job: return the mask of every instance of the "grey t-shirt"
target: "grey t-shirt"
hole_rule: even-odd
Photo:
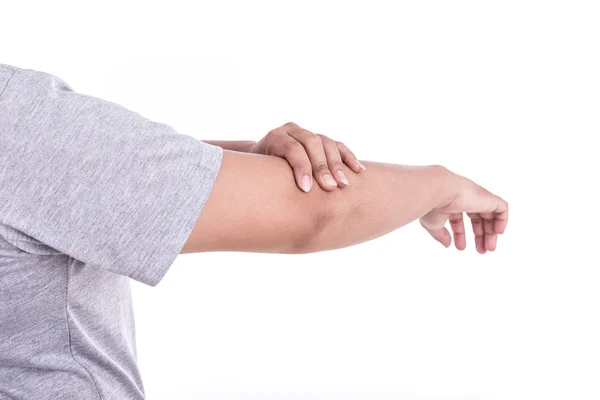
[[[129,278],[153,286],[159,283],[181,250],[205,205],[221,165],[222,149],[177,132],[170,126],[150,120],[117,104],[77,92],[61,79],[49,73],[0,64],[0,399],[143,399],[144,390],[136,362],[135,334]]]

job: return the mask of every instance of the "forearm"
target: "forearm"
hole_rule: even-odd
[[[344,247],[367,241],[391,232],[421,217],[442,203],[448,202],[452,194],[448,185],[450,173],[444,168],[439,166],[409,166],[371,162],[363,162],[368,170],[358,174],[348,173],[350,185],[342,190],[326,193],[324,197],[324,209],[319,231],[303,246],[298,248],[298,252],[313,252]]]
[[[252,146],[257,143],[254,141],[221,141],[207,140],[203,140],[203,142],[220,147],[226,150],[241,152],[249,152]]]
[[[294,183],[292,171],[285,160],[275,157],[224,151],[223,163],[208,200],[182,252],[219,251],[271,252],[278,253],[303,253],[343,247],[375,238],[396,229],[425,214],[441,202],[446,194],[444,184],[446,176],[442,167],[410,167],[391,164],[367,162],[367,171],[357,174],[344,167],[350,182],[350,186],[328,193],[315,184],[309,193],[302,192]]]

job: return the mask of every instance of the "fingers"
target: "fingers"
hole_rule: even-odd
[[[360,162],[354,154],[346,145],[341,142],[336,142],[337,148],[342,160],[353,172],[358,173],[366,169]]]
[[[484,254],[488,251],[495,251],[497,246],[497,240],[498,234],[503,232],[506,226],[507,219],[505,217],[508,215],[504,211],[499,215],[492,213],[478,213],[468,214],[471,219],[475,240],[476,248],[479,253]],[[500,229],[496,228],[500,225]]]
[[[494,215],[491,213],[484,213],[480,214],[483,221],[484,233],[485,234],[484,243],[486,250],[490,251],[494,251],[496,249],[497,239],[497,235],[494,228]]]
[[[473,232],[475,236],[475,241],[476,249],[481,255],[486,253],[485,243],[484,245],[485,234],[483,224],[483,220],[478,213],[468,213],[468,215],[471,220]]]
[[[277,139],[274,139],[270,147],[271,154],[284,158],[289,163],[293,170],[296,183],[303,191],[308,192],[311,190],[313,182],[311,170],[311,165],[310,160],[303,146],[297,141],[286,134],[284,135],[277,135]]]
[[[278,156],[286,159],[293,169],[296,181],[299,187],[306,192],[311,191],[313,175],[322,190],[330,191],[348,186],[349,182],[346,175],[347,171],[342,167],[344,163],[355,173],[360,172],[366,168],[357,160],[355,155],[342,143],[333,140],[324,135],[316,134],[302,128],[291,121],[282,126],[269,132],[264,141],[264,153]]]
[[[493,205],[487,209],[492,212],[468,213],[468,215],[471,219],[475,240],[476,248],[479,253],[484,254],[488,251],[496,251],[497,245],[498,235],[504,233],[508,220],[508,203],[499,197],[495,196]]]
[[[466,247],[466,243],[465,230],[463,218],[463,214],[461,213],[450,214],[449,219],[450,225],[453,232],[455,247],[459,250],[464,250]]]
[[[288,135],[294,139],[302,145],[310,161],[312,168],[313,175],[323,190],[331,191],[338,187],[338,183],[334,178],[329,168],[323,145],[322,139],[317,135],[305,129],[293,129],[288,131]]]
[[[503,234],[507,226],[508,220],[508,203],[504,200],[499,197],[499,204],[495,212],[494,231],[498,234]]]
[[[325,154],[328,164],[329,168],[337,182],[339,187],[349,186],[349,182],[343,170],[342,165],[342,161],[341,156],[336,143],[332,140],[324,135],[318,134],[322,141]]]

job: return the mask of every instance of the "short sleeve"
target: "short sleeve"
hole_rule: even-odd
[[[166,273],[183,247],[202,211],[212,189],[221,165],[223,153],[222,149],[176,131],[170,126],[150,120],[117,104],[77,92],[56,76],[32,70],[16,69],[1,94],[0,103],[1,162],[0,169],[0,232],[25,251],[41,251],[45,254],[62,253],[91,266],[123,275],[152,286],[156,285]]]

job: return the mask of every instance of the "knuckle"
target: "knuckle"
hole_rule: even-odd
[[[338,146],[337,146],[335,141],[330,138],[326,137],[324,138],[322,138],[323,143],[327,145],[331,148],[333,149],[337,149],[339,150]]]
[[[313,166],[313,172],[316,173],[324,173],[329,171],[329,167],[325,164],[322,164],[320,163]]]
[[[333,170],[341,170],[343,165],[340,161],[336,160],[330,163],[330,169]]]
[[[268,132],[266,136],[268,139],[272,139],[279,135],[279,131],[277,129],[273,129]]]
[[[297,141],[293,140],[289,140],[284,143],[283,148],[286,153],[292,153],[298,151],[301,146]]]
[[[291,121],[287,122],[282,126],[291,127],[297,127],[299,126],[295,123]]]
[[[312,145],[316,146],[318,145],[322,145],[322,139],[317,135],[311,133],[310,136],[307,137],[306,141],[308,145]]]

